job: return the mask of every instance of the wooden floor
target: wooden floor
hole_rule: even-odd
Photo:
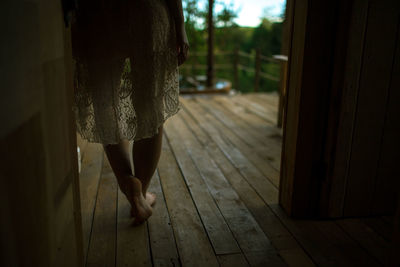
[[[132,228],[128,202],[118,189],[114,175],[100,145],[78,141],[82,152],[82,168],[80,177],[82,214],[86,266],[294,266],[381,266],[385,263],[392,227],[390,217],[315,221],[307,220],[291,220],[278,205],[280,154],[282,138],[281,130],[275,127],[278,97],[274,94],[248,94],[232,96],[198,96],[181,98],[182,110],[166,122],[163,140],[162,154],[157,171],[152,180],[150,191],[157,193],[157,202],[154,208],[154,213],[147,223]]]

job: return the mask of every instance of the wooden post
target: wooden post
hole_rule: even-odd
[[[288,62],[287,64],[287,57],[286,60],[281,62],[280,80],[279,95],[279,103],[277,123],[277,127],[282,128],[284,121],[284,116],[285,116],[284,112],[286,108],[286,102],[287,74]],[[289,55],[290,40],[291,36],[292,20],[292,16],[291,11],[293,11],[293,2],[289,0],[286,5],[285,12],[285,18],[283,22],[282,39],[281,51],[281,55]]]
[[[254,91],[257,92],[259,91],[260,78],[261,62],[261,58],[260,49],[256,49],[255,67],[255,80]]]
[[[193,55],[191,57],[192,59],[192,63],[191,74],[194,79],[196,79],[196,65],[198,61],[197,55]]]
[[[281,65],[280,76],[280,83],[278,91],[279,97],[278,115],[277,120],[277,127],[281,128],[283,124],[285,107],[286,107],[286,99],[287,91],[286,93],[287,81],[287,69],[288,63],[287,65],[288,57],[285,55],[274,55],[273,57],[274,59],[279,61]]]
[[[279,105],[278,110],[277,127],[281,128],[283,123],[283,116],[285,108],[286,98],[287,70],[287,60],[282,60],[281,63],[281,70],[280,85],[278,90],[279,94]]]
[[[234,73],[234,83],[235,89],[239,91],[239,74],[238,70],[239,60],[239,49],[237,48],[235,48],[234,53],[234,62],[233,60],[234,67],[233,65]]]
[[[207,70],[207,87],[213,87],[214,85],[214,34],[213,13],[214,0],[209,0],[208,21],[208,43]]]

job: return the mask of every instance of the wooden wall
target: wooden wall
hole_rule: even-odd
[[[280,189],[280,204],[292,217],[330,217],[363,216],[383,214],[393,214],[396,206],[396,198],[400,188],[400,169],[396,167],[400,161],[399,151],[400,121],[400,69],[399,65],[400,37],[400,1],[390,0],[347,0],[333,1],[303,0],[288,0],[288,25],[291,36],[288,43],[289,56],[287,86],[288,90],[286,115],[284,129]]]
[[[325,174],[325,168],[324,153],[326,137],[326,126],[332,83],[332,72],[334,68],[335,58],[336,40],[339,22],[346,19],[341,17],[341,3],[347,1],[331,1],[327,2],[316,0],[288,0],[288,25],[291,35],[288,46],[289,55],[287,85],[287,100],[284,125],[283,145],[281,167],[280,196],[280,204],[290,216],[297,217],[311,217],[318,216],[321,184]]]
[[[1,155],[0,172],[0,208],[1,216],[0,227],[1,235],[0,266],[82,266],[81,228],[80,221],[78,178],[76,155],[76,140],[72,122],[71,100],[72,93],[70,51],[67,32],[64,27],[61,6],[61,1],[43,0],[27,0],[23,1],[3,0],[0,5],[0,31],[2,35],[0,46],[0,77],[2,82],[0,104],[0,151]]]
[[[363,216],[383,214],[393,214],[395,210],[400,186],[400,170],[398,166],[400,161],[400,55],[400,2],[392,0],[355,0],[352,13],[346,55],[345,74],[336,143],[335,158],[329,178],[330,185],[328,210],[330,217],[355,216]]]

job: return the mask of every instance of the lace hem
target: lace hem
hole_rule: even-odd
[[[176,115],[182,108],[181,104],[179,104],[176,109],[176,110],[171,113],[166,114],[166,115],[163,120],[153,123],[154,125],[148,132],[146,135],[144,135],[137,137],[134,134],[126,136],[122,136],[118,139],[107,140],[99,139],[98,136],[94,135],[88,135],[84,131],[80,131],[79,127],[78,126],[77,130],[81,137],[89,142],[96,143],[100,143],[105,145],[112,144],[117,144],[124,140],[127,141],[131,141],[135,142],[143,139],[150,138],[158,134],[158,131],[159,127],[165,123],[167,119],[168,119],[174,115]]]

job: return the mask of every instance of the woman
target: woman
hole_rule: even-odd
[[[152,207],[156,198],[155,194],[147,192],[150,180],[154,173],[160,156],[163,124],[165,120],[179,111],[178,66],[186,60],[189,46],[185,31],[181,0],[81,0],[78,4],[76,20],[72,27],[72,37],[73,53],[76,63],[74,111],[76,115],[77,129],[81,136],[91,142],[102,143],[121,190],[125,194],[131,205],[136,224],[144,222],[152,213]],[[132,155],[134,164],[134,173],[130,165],[128,141],[133,141]]]

